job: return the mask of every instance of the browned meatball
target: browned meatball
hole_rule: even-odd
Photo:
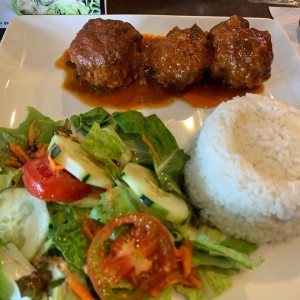
[[[202,77],[204,70],[209,66],[211,58],[206,35],[203,30],[196,25],[182,30],[177,27],[173,28],[167,35],[167,36],[154,44],[146,53],[146,64],[150,71],[149,73],[159,82],[166,87],[174,87],[180,90],[182,90],[188,86],[200,80]]]
[[[268,31],[260,31],[253,28],[249,28],[249,22],[243,18],[235,15],[230,17],[227,21],[222,22],[212,28],[209,33],[208,38],[212,44],[213,50],[213,60],[210,69],[210,73],[213,78],[220,79],[225,83],[234,88],[252,88],[260,85],[265,81],[271,77],[271,66],[273,59],[273,54],[271,36]]]
[[[142,35],[129,23],[117,20],[106,20],[98,18],[89,20],[77,34],[74,40],[72,41],[68,51],[72,62],[76,65],[77,71],[79,76],[93,85],[104,88],[113,89],[131,83],[138,75],[142,57]]]

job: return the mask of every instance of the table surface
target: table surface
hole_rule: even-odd
[[[271,16],[267,4],[259,4],[250,2],[246,0],[153,0],[149,1],[145,0],[131,0],[127,1],[121,0],[107,0],[107,14],[143,14],[176,15],[193,15],[216,16],[229,16],[234,14],[238,14],[244,17],[258,17],[271,18]]]
[[[245,17],[249,17],[272,18],[267,4],[259,4],[250,2],[246,0],[150,0],[131,0],[127,1],[121,0],[107,0],[107,14],[132,14],[177,15],[192,15],[215,16],[229,16],[235,14]],[[0,28],[0,41],[4,33],[4,29]]]

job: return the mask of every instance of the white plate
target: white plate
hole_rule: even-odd
[[[12,20],[0,45],[0,126],[15,127],[26,117],[26,107],[30,105],[37,108],[43,113],[56,119],[87,111],[90,108],[59,87],[64,79],[64,72],[55,67],[54,63],[68,47],[77,32],[90,17],[86,16],[21,16]],[[262,256],[266,259],[262,266],[252,271],[247,271],[235,277],[233,287],[217,299],[224,300],[259,300],[263,299],[282,300],[299,300],[300,287],[300,238],[296,238],[289,243],[261,246],[256,255]],[[274,51],[274,61],[272,67],[272,78],[266,82],[264,94],[279,99],[296,107],[300,108],[300,61],[282,27],[275,21],[268,19],[249,18],[250,26],[262,30],[268,30],[272,36]],[[209,110],[194,109],[184,103],[178,102],[166,108],[143,110],[145,114],[155,113],[162,118],[184,148],[188,150],[195,134],[199,131]],[[119,19],[129,22],[142,33],[165,34],[177,24],[180,28],[190,27],[196,22],[202,29],[207,30],[225,18],[219,17],[148,16],[111,15],[101,17]]]

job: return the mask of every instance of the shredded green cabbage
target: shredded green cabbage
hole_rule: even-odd
[[[44,14],[59,15],[92,14],[101,14],[100,0],[12,0],[12,5],[15,12],[19,15]]]

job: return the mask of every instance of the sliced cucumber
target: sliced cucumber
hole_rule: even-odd
[[[10,242],[14,243],[28,261],[32,259],[44,242],[47,236],[49,223],[49,213],[45,202],[33,196],[24,188],[8,188],[0,193],[0,236],[6,243]]]
[[[32,299],[26,296],[24,297],[22,297],[18,286],[16,282],[16,281],[9,279],[4,272],[0,269],[0,299],[3,300],[32,300]]]
[[[154,172],[140,165],[133,163],[127,163],[124,169],[122,174],[122,178],[130,187],[137,195],[144,204],[152,209],[158,215],[176,224],[183,224],[189,219],[190,215],[190,211],[188,206],[184,199],[175,194],[171,193],[165,191],[160,188]]]
[[[9,279],[13,280],[17,280],[22,277],[30,274],[35,271],[35,269],[32,265],[24,256],[18,248],[13,243],[9,243],[0,248],[0,258],[1,266],[2,270]]]
[[[9,279],[0,267],[0,299],[12,299],[12,297],[15,293],[19,293],[16,295],[20,296],[20,293],[17,287],[17,285],[15,281]]]
[[[53,160],[64,168],[81,181],[95,186],[102,187],[111,186],[115,185],[113,179],[109,176],[104,167],[100,166],[95,163],[89,158],[87,153],[81,148],[80,144],[73,141],[65,137],[57,135],[54,135],[48,148],[48,152],[50,153],[50,156]]]

